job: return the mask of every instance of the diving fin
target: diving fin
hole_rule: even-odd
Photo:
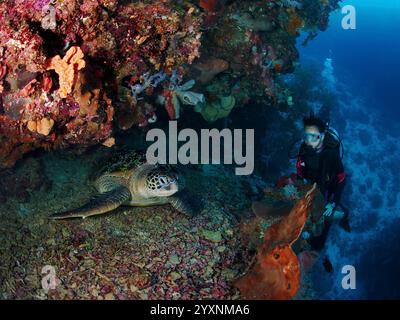
[[[338,210],[334,210],[333,216],[333,220],[341,220],[345,215],[346,214],[342,211]]]
[[[339,225],[343,230],[347,232],[351,232],[351,228],[349,222],[349,214],[350,212],[348,208],[343,205],[344,204],[339,203],[339,205],[343,210],[343,216],[340,218]]]
[[[79,208],[69,211],[54,214],[48,217],[49,219],[56,220],[72,218],[85,218],[89,216],[97,215],[105,213],[111,211],[115,209],[127,201],[131,198],[131,194],[128,188],[121,186],[112,190],[98,195],[93,198],[87,203],[83,206]]]
[[[349,222],[349,215],[350,214],[346,213],[345,214],[343,217],[339,222],[339,226],[345,231],[350,233],[351,232],[351,228]]]
[[[333,271],[333,266],[328,256],[325,256],[324,260],[323,261],[323,266],[326,272],[328,273],[332,273]]]

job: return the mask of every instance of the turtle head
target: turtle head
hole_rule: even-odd
[[[161,168],[156,168],[148,173],[146,180],[146,188],[148,192],[151,196],[166,197],[170,196],[174,194],[178,191],[178,175],[174,172]]]

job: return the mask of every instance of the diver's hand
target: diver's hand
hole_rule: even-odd
[[[334,211],[334,210],[336,206],[336,204],[332,202],[333,203],[328,203],[325,208],[325,212],[322,214],[326,217],[327,217],[331,216]]]

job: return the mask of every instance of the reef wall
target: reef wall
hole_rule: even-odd
[[[228,116],[233,108],[243,108],[252,103],[263,104],[266,108],[273,106],[286,110],[294,105],[289,91],[276,80],[279,75],[293,71],[299,55],[294,44],[301,28],[307,31],[311,40],[319,30],[326,30],[330,12],[338,7],[338,0],[301,0],[232,1],[226,0],[175,1],[59,0],[1,0],[0,8],[0,169],[9,168],[26,153],[36,149],[54,150],[75,146],[87,146],[101,143],[109,147],[115,144],[115,133],[135,127],[147,127],[169,119],[188,118],[195,112],[200,113],[205,122],[213,122]]]

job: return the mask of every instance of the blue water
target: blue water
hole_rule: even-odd
[[[343,15],[340,11],[332,14],[329,30],[322,33],[305,47],[299,45],[301,64],[309,60],[319,61],[322,66],[326,58],[332,58],[336,82],[341,85],[343,90],[350,94],[352,98],[348,105],[341,105],[337,116],[333,115],[335,122],[348,118],[347,126],[336,125],[341,128],[347,152],[344,161],[346,171],[350,173],[344,196],[347,205],[351,211],[352,233],[347,233],[336,226],[330,232],[325,252],[329,256],[335,271],[331,274],[326,273],[320,264],[314,268],[313,277],[317,296],[323,299],[375,299],[400,298],[400,258],[398,246],[400,234],[400,190],[399,185],[400,115],[400,78],[400,0],[355,0],[342,2],[342,5],[354,5],[357,13],[357,30],[342,30],[341,21]],[[341,285],[341,268],[347,264],[351,264],[357,269],[356,290],[344,290]],[[361,118],[362,111],[366,112],[368,119]]]
[[[353,5],[356,9],[357,21],[356,30],[344,30],[341,26],[341,21],[344,15],[340,11],[332,14],[328,30],[319,34],[315,40],[310,42],[306,48],[299,46],[302,59],[310,56],[322,61],[328,56],[333,59],[337,76],[351,88],[355,94],[359,94],[369,100],[369,106],[382,112],[382,118],[389,122],[385,124],[389,130],[393,130],[396,135],[400,133],[398,122],[400,118],[400,110],[399,106],[400,98],[400,25],[399,21],[400,13],[400,0],[354,0],[342,2],[342,5]]]

